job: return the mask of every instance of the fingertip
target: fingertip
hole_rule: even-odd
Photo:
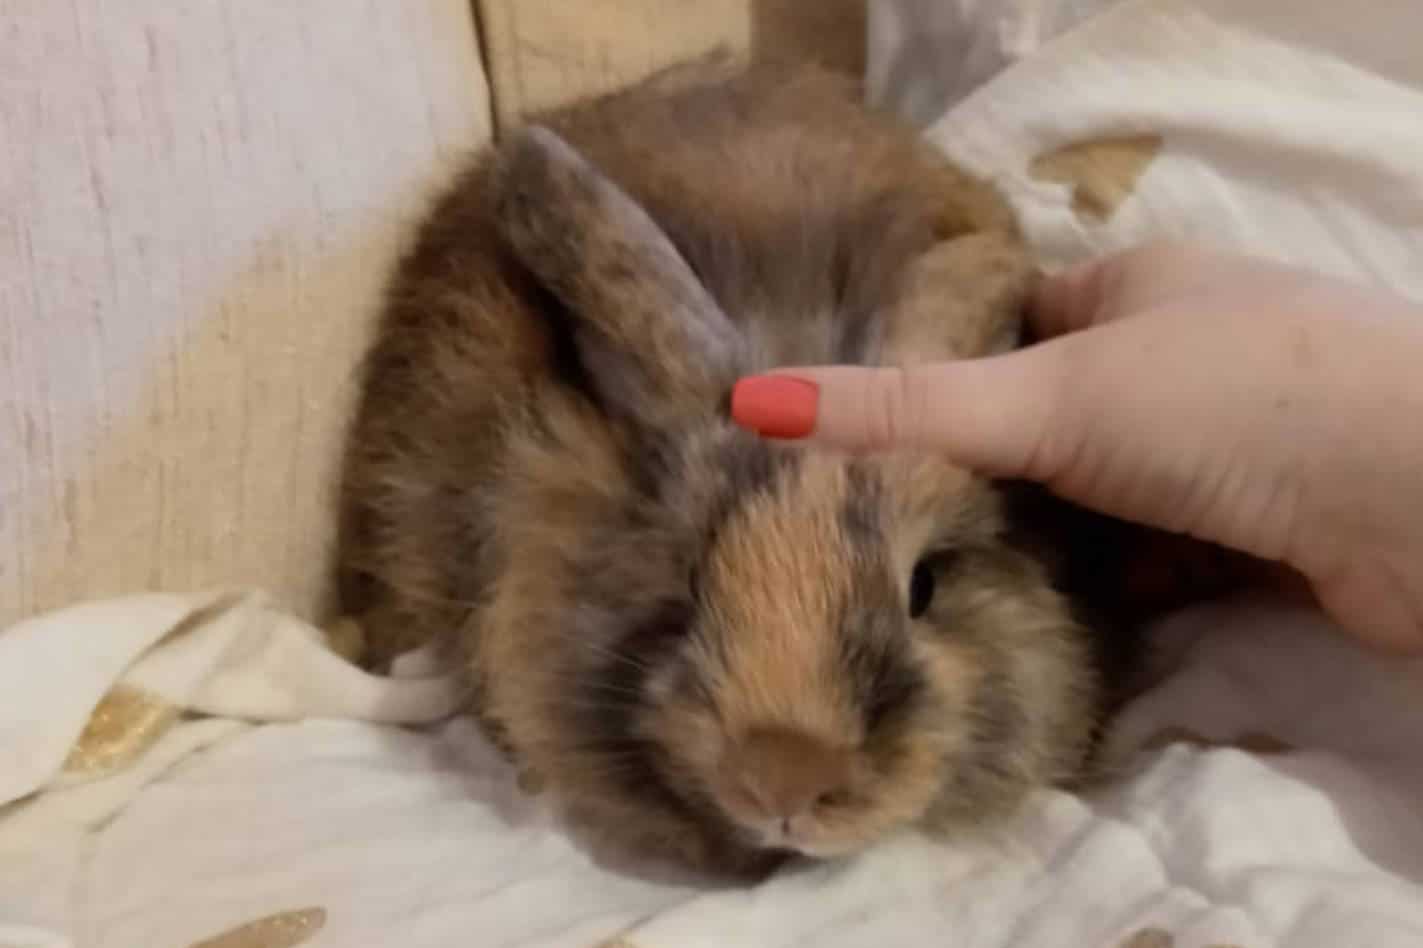
[[[875,401],[881,368],[855,365],[837,366],[779,367],[760,374],[741,378],[734,385],[728,399],[729,414],[734,423],[758,436],[775,440],[805,440],[840,449],[853,450],[880,448],[865,408]]]
[[[729,397],[729,415],[740,426],[761,436],[776,439],[794,440],[807,437],[815,431],[819,407],[819,385],[812,379],[782,372],[744,377],[735,383]]]

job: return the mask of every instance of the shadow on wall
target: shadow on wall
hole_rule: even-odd
[[[866,0],[578,0],[475,0],[493,88],[497,126],[502,132],[534,114],[636,82],[661,69],[723,49],[759,56],[805,58],[862,77],[865,58]]]
[[[753,56],[772,55],[805,58],[827,67],[858,77],[864,74],[866,54],[866,0],[817,0],[809,3],[802,0],[751,0],[751,52]]]

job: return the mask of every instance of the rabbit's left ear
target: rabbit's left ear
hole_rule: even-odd
[[[576,348],[597,394],[611,412],[647,427],[673,426],[689,412],[717,411],[719,399],[734,381],[742,338],[668,238],[637,201],[589,164],[566,141],[545,126],[529,126],[515,133],[496,156],[492,171],[497,227],[516,257],[570,311]]]

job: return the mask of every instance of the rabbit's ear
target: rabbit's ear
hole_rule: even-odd
[[[1018,347],[1026,309],[1039,277],[1024,246],[1013,235],[990,230],[958,236],[935,245],[908,267],[896,299],[885,315],[886,332],[881,359],[886,364],[902,365],[992,355]]]
[[[741,337],[662,230],[627,193],[589,164],[566,141],[545,126],[527,126],[501,147],[492,169],[497,227],[514,254],[571,313],[576,346],[589,378],[609,410],[649,427],[674,424],[690,411],[717,411],[718,400],[735,379]]]

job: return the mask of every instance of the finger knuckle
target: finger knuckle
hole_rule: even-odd
[[[1024,457],[1023,475],[1047,483],[1061,483],[1079,479],[1090,453],[1086,435],[1093,429],[1083,414],[1083,405],[1090,402],[1090,392],[1086,391],[1074,366],[1073,349],[1069,348],[1059,360],[1045,367],[1040,407],[1031,417],[1024,435],[1028,448]]]
[[[871,387],[872,396],[865,403],[865,428],[868,442],[872,448],[881,450],[911,446],[924,435],[929,418],[930,407],[925,388],[914,369],[903,367],[887,367],[882,370],[877,384]]]
[[[871,446],[877,449],[891,448],[901,444],[905,430],[905,410],[909,402],[907,373],[905,369],[898,367],[890,367],[882,374],[882,383],[872,388],[876,395],[868,404],[868,430]]]

